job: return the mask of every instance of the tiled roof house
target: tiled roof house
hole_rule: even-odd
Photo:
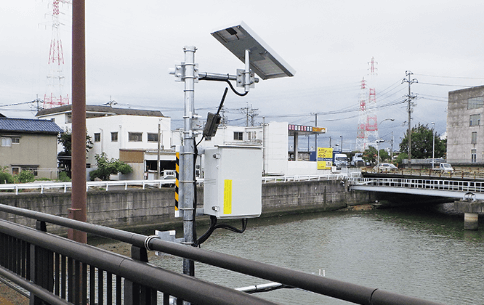
[[[48,120],[28,119],[10,118],[0,117],[0,135],[1,139],[0,150],[0,167],[15,175],[22,170],[31,170],[38,177],[57,178],[57,137],[59,133],[63,132],[61,128],[52,121]]]

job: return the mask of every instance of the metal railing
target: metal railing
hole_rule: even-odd
[[[423,179],[387,178],[350,178],[349,181],[351,185],[359,185],[391,187],[395,187],[419,189],[426,189],[437,190],[454,191],[480,193],[484,193],[484,181],[468,181],[452,180],[430,179]]]
[[[374,288],[370,288],[262,263],[202,249],[165,241],[148,236],[128,232],[0,204],[0,211],[36,219],[38,224],[36,230],[15,224],[4,220],[0,221],[0,275],[8,274],[22,284],[25,289],[31,291],[31,298],[44,298],[32,289],[31,284],[35,284],[34,288],[43,292],[49,292],[56,302],[50,304],[63,304],[67,301],[77,304],[126,304],[156,304],[159,297],[164,304],[169,304],[170,295],[177,297],[177,304],[183,304],[181,299],[197,304],[275,304],[248,294],[149,265],[147,255],[148,250],[158,251],[279,283],[283,285],[332,297],[358,304],[389,305],[433,305],[437,303],[396,294]],[[46,233],[46,222],[132,244],[132,259]]]
[[[114,189],[119,190],[120,188],[126,190],[129,188],[138,187],[142,189],[151,188],[160,188],[163,186],[175,186],[175,179],[160,180],[131,180],[109,181],[90,181],[86,182],[86,189],[87,191],[95,189],[108,191]],[[17,195],[25,190],[38,191],[42,194],[49,191],[53,191],[66,193],[72,189],[72,182],[49,182],[43,181],[41,182],[14,184],[0,184],[0,191],[9,191],[13,192]],[[342,180],[348,177],[348,174],[343,174],[308,175],[278,176],[270,176],[262,178],[262,183],[281,182],[296,182],[309,181],[332,180]],[[197,183],[202,184],[205,180],[202,178],[197,178]],[[359,171],[358,172],[350,173],[351,176],[360,175]]]
[[[263,177],[261,182],[265,183],[290,182],[315,181],[328,180],[342,180],[347,178],[348,176],[345,174],[327,174],[323,175],[305,175],[283,176],[271,176]]]
[[[140,187],[143,189],[150,187],[154,187],[159,188],[163,186],[172,186],[176,183],[174,179],[168,179],[164,180],[134,180],[112,181],[90,181],[86,182],[86,190],[95,189],[102,189],[109,191],[110,188],[117,187],[116,189],[122,188],[125,190],[131,187]],[[51,190],[64,192],[65,193],[72,189],[72,182],[49,182],[41,181],[43,182],[15,184],[0,184],[0,191],[12,191],[16,194],[23,190],[38,190],[42,194],[47,191]],[[202,179],[197,182],[202,183]]]

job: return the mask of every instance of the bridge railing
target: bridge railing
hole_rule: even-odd
[[[0,211],[37,219],[36,230],[0,219],[0,275],[13,279],[23,287],[31,292],[31,304],[40,304],[41,299],[51,304],[64,304],[68,302],[76,304],[156,304],[159,300],[163,304],[170,304],[170,296],[177,296],[177,304],[183,304],[181,299],[197,304],[276,304],[248,294],[191,277],[168,271],[148,264],[147,250],[158,251],[279,283],[286,287],[297,288],[358,304],[389,305],[434,305],[438,303],[400,295],[374,288],[370,288],[232,256],[185,245],[165,241],[149,236],[137,234],[0,204]],[[131,244],[132,250],[132,258],[126,257],[46,233],[46,223],[51,223]]]
[[[451,180],[429,179],[420,178],[416,179],[396,178],[350,178],[349,180],[351,184],[356,185],[383,186],[398,187],[407,188],[440,190],[455,191],[479,193],[484,193],[484,182],[478,181],[465,181]]]

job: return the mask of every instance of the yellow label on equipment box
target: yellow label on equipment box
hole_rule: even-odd
[[[226,214],[232,214],[232,180],[224,180],[224,202],[223,213]]]

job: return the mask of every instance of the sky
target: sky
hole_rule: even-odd
[[[226,115],[230,125],[244,125],[246,120],[242,108],[257,109],[256,124],[273,121],[313,126],[317,113],[318,127],[327,127],[327,134],[318,137],[319,146],[328,146],[330,137],[335,141],[343,140],[344,149],[355,149],[361,79],[367,80],[367,88],[375,88],[380,137],[386,141],[380,147],[388,146],[393,135],[397,147],[406,130],[408,118],[406,98],[409,83],[402,83],[408,70],[418,82],[411,85],[411,92],[416,96],[411,125],[435,123],[437,134],[445,134],[448,92],[484,84],[484,40],[480,30],[484,28],[484,1],[410,0],[406,1],[354,0],[328,1],[247,0],[242,2],[209,0],[201,1],[168,1],[158,0],[132,1],[118,0],[90,1],[86,2],[86,69],[87,105],[100,105],[116,100],[117,107],[157,110],[172,118],[173,127],[181,127],[183,112],[183,85],[167,72],[184,60],[183,46],[196,46],[195,60],[201,72],[236,74],[236,69],[244,69],[244,64],[211,36],[211,32],[244,22],[296,71],[295,76],[261,81],[243,98],[229,92],[225,101]],[[0,11],[0,112],[8,117],[35,118],[36,104],[31,102],[54,90],[48,87],[49,64],[49,46],[53,38],[52,23],[52,0],[26,0],[4,2]],[[62,93],[71,95],[71,4],[61,2],[59,36],[62,41],[64,60],[62,73],[65,78]],[[216,112],[226,83],[201,81],[195,85],[195,107],[199,115],[206,117],[207,111]],[[370,75],[370,63],[374,57],[376,75]]]

